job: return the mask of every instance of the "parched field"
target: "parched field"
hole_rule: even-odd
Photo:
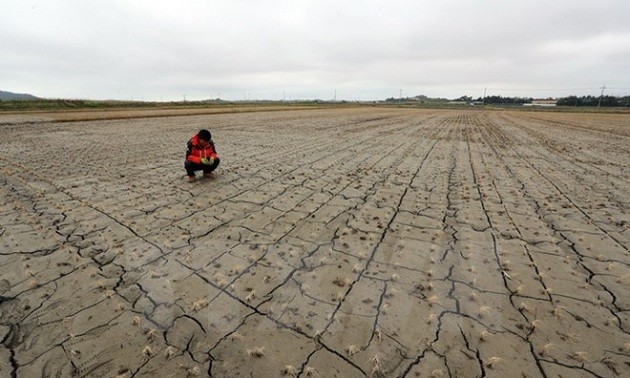
[[[319,377],[624,377],[630,376],[630,115],[492,111],[418,110],[361,108],[207,115],[57,123],[0,122],[0,377],[114,376]],[[201,128],[211,129],[222,161],[215,178],[186,183],[183,163],[186,141]]]

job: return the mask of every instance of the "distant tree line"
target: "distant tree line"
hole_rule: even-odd
[[[630,106],[630,96],[619,97],[611,96],[602,96],[600,105],[600,96],[589,96],[576,97],[578,96],[571,96],[557,99],[556,104],[560,106],[597,107],[597,106],[606,107],[626,107]],[[531,103],[535,100],[531,98],[492,96],[474,98],[470,96],[462,96],[455,101],[482,103],[486,104],[519,105]],[[553,98],[547,98],[547,100],[553,100]]]
[[[600,96],[592,96],[583,96],[579,97],[575,96],[571,96],[563,98],[558,99],[557,104],[559,106],[567,106],[590,107],[597,107],[598,105],[602,107],[628,107],[630,103],[630,96],[619,97],[611,96],[601,96],[601,106],[600,103]]]
[[[509,97],[504,97],[496,95],[494,96],[488,96],[484,98],[480,97],[475,99],[469,96],[462,96],[455,101],[474,102],[479,102],[487,104],[503,104],[507,105],[511,104],[516,105],[521,105],[527,103],[531,103],[533,100],[533,98]]]

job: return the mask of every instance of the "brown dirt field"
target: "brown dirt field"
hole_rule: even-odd
[[[7,111],[0,113],[0,126],[8,124],[52,122],[70,122],[104,120],[119,119],[163,117],[220,114],[240,113],[291,110],[317,109],[317,106],[286,105],[282,106],[268,105],[244,105],[242,106],[191,107],[165,108],[137,108],[123,109],[117,108],[96,110],[92,109],[63,110],[53,111]]]
[[[0,377],[71,376],[129,377],[152,376],[491,377],[630,377],[630,240],[628,207],[630,200],[630,115],[358,108],[354,109],[287,111],[52,123],[0,114]],[[200,128],[211,129],[222,161],[215,178],[186,183],[183,162],[186,141]]]

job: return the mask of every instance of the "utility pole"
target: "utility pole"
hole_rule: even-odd
[[[334,93],[333,103],[334,102],[336,102],[337,92],[335,88]]]
[[[601,88],[602,91],[601,92],[598,104],[598,108],[600,108],[604,92],[605,88],[606,90],[606,85],[604,84]]]

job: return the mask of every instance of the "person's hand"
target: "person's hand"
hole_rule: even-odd
[[[202,158],[201,161],[202,164],[207,165],[212,165],[214,163],[214,159],[212,158]]]

